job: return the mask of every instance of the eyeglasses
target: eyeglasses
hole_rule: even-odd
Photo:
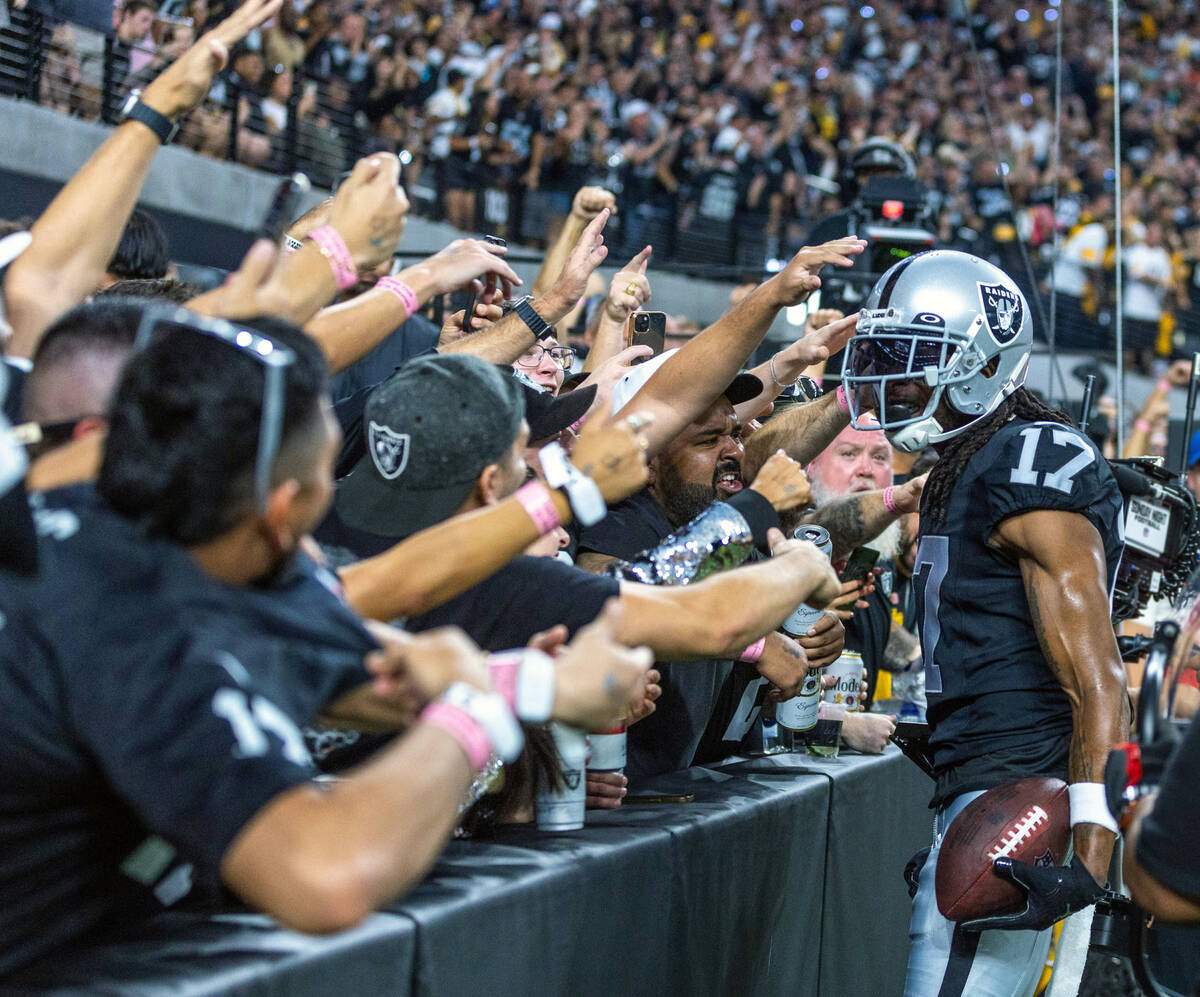
[[[267,337],[242,328],[224,319],[203,316],[180,307],[149,305],[144,310],[135,341],[135,350],[143,349],[159,326],[183,327],[209,336],[228,344],[264,366],[264,382],[261,413],[254,471],[255,496],[260,510],[265,508],[270,489],[272,467],[281,443],[284,400],[285,371],[295,360],[295,354],[289,349],[278,345]]]
[[[547,348],[539,344],[536,344],[524,355],[515,361],[519,366],[533,368],[539,366],[545,354],[549,354],[556,365],[565,372],[571,369],[575,356],[575,350],[567,347],[558,346]]]

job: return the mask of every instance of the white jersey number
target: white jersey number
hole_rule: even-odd
[[[1056,471],[1045,471],[1040,482],[1045,487],[1054,489],[1066,494],[1070,494],[1077,474],[1095,461],[1095,453],[1090,444],[1074,433],[1062,428],[1053,428],[1051,432],[1052,443],[1057,447],[1080,450]],[[1024,441],[1017,466],[1010,472],[1010,483],[1034,486],[1039,485],[1039,473],[1034,468],[1034,462],[1045,425],[1032,425],[1020,431]]]

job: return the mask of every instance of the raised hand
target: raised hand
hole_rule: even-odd
[[[215,76],[227,63],[230,50],[253,30],[275,15],[282,5],[282,0],[248,0],[237,11],[202,36],[146,88],[141,99],[146,105],[172,119],[178,118],[199,105],[207,96]]]
[[[606,316],[613,322],[622,323],[626,321],[629,315],[636,311],[649,301],[651,296],[650,284],[645,275],[652,247],[646,246],[624,267],[615,274],[611,281],[604,308]]]
[[[616,502],[641,489],[647,480],[645,453],[647,442],[641,431],[652,422],[650,415],[636,413],[615,421],[610,421],[611,399],[607,397],[596,406],[581,431],[571,456],[571,462],[583,473],[594,480],[607,502]]]
[[[611,216],[618,212],[615,195],[604,188],[589,186],[581,188],[574,196],[571,213],[581,220],[589,222],[603,210],[608,210]]]
[[[553,297],[554,311],[564,314],[576,305],[585,294],[589,277],[602,264],[608,253],[602,233],[611,213],[607,208],[600,211],[584,230],[562,269],[547,297]]]
[[[826,360],[832,355],[843,349],[854,332],[858,318],[858,312],[842,317],[834,310],[829,310],[835,312],[839,317],[823,325],[807,331],[803,338],[795,342],[787,351],[797,363],[807,366]]]
[[[507,246],[496,245],[480,239],[457,239],[418,266],[428,269],[435,293],[440,294],[460,289],[470,289],[481,293],[485,285],[478,278],[487,278],[492,281],[499,281],[503,298],[509,297],[513,286],[521,285],[522,281],[502,257],[508,251]]]
[[[329,224],[342,236],[359,272],[366,271],[391,258],[402,233],[410,203],[399,183],[400,162],[394,154],[376,153],[357,162],[351,174],[338,188],[329,211]]]
[[[825,265],[852,266],[854,257],[863,252],[867,244],[864,240],[853,237],[846,237],[814,247],[804,247],[791,259],[787,265],[767,282],[771,287],[779,307],[789,307],[806,301],[810,294],[821,286],[819,272]]]
[[[778,512],[811,506],[813,501],[810,484],[800,464],[788,456],[781,448],[767,460],[749,487],[766,498]]]

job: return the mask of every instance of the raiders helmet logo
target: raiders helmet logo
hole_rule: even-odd
[[[979,288],[985,320],[996,342],[1003,345],[1015,339],[1024,320],[1022,299],[1017,293],[1001,285],[979,283]]]
[[[397,434],[389,428],[371,420],[369,424],[368,441],[370,455],[377,470],[386,481],[396,479],[405,469],[410,451],[410,434]]]
[[[563,777],[567,788],[573,791],[579,787],[581,779],[581,772],[577,769],[568,769],[563,771]]]

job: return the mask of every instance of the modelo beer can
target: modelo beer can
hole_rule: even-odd
[[[805,751],[805,734],[817,724],[821,690],[820,685],[821,669],[809,668],[807,672],[800,694],[776,705],[776,717],[779,747],[786,751],[801,752]]]
[[[793,637],[804,637],[809,629],[821,619],[823,610],[812,607],[802,602],[781,626],[783,631]],[[827,558],[831,558],[833,545],[828,532],[825,528],[813,524],[797,528],[792,535],[795,539],[811,542],[821,550]]]
[[[857,710],[861,695],[861,683],[863,664],[861,652],[844,650],[837,660],[825,669],[826,675],[834,677],[835,683],[833,687],[824,690],[823,698],[826,702],[842,704],[850,711]]]

